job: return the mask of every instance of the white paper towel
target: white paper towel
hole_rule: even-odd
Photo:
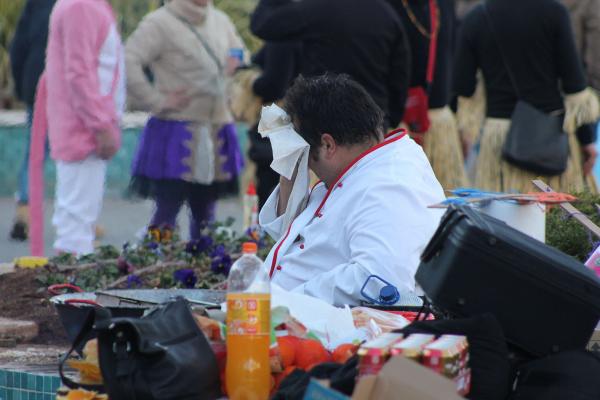
[[[282,227],[284,232],[288,228],[292,221],[305,208],[309,186],[308,161],[310,146],[295,130],[288,114],[276,104],[263,107],[258,127],[258,131],[263,138],[267,137],[270,139],[273,152],[273,161],[270,166],[274,171],[288,179],[292,178],[296,165],[298,165],[298,173],[296,177],[283,219]]]

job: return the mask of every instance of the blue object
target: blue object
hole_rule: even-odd
[[[593,169],[593,174],[596,179],[596,181],[600,182],[600,162],[596,162]],[[600,141],[597,141],[596,143],[596,147],[599,152],[600,150]],[[600,122],[597,126],[597,135],[600,135]]]
[[[322,385],[314,379],[311,379],[307,388],[304,395],[303,400],[350,400],[350,398],[346,396],[341,393],[329,388],[327,388]]]
[[[361,289],[361,294],[365,299],[374,304],[383,305],[392,305],[397,303],[400,299],[400,295],[398,289],[393,285],[387,281],[376,275],[370,275],[366,280]],[[371,279],[375,279],[383,283],[384,285],[379,292],[378,298],[376,299],[368,295],[366,291],[366,287]]]
[[[243,64],[244,60],[244,50],[241,48],[230,48],[229,51],[229,56],[236,59],[241,63],[239,64]]]

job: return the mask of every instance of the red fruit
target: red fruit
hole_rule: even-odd
[[[281,336],[277,337],[277,341],[280,355],[284,369],[294,365],[296,361],[297,354],[297,350],[299,345],[300,339],[296,337],[292,336]]]
[[[335,349],[332,354],[332,361],[338,363],[343,364],[347,362],[351,357],[355,355],[358,349],[358,346],[353,344],[342,344]]]
[[[296,354],[296,365],[302,369],[307,370],[315,365],[330,361],[331,361],[331,356],[319,341],[315,340],[306,339],[300,341]]]

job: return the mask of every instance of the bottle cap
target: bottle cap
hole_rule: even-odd
[[[257,194],[256,189],[256,188],[253,182],[250,182],[248,186],[246,191],[246,195],[249,195],[254,196]]]
[[[244,242],[242,248],[242,252],[243,254],[254,253],[254,254],[257,253],[258,247],[257,249],[257,244],[254,242]]]
[[[387,303],[395,302],[399,299],[397,299],[398,293],[397,288],[391,285],[387,285],[380,289],[380,301]]]

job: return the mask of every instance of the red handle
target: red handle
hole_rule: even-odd
[[[85,304],[99,307],[103,307],[100,304],[93,300],[85,299],[68,299],[64,301],[64,304],[70,304],[68,305],[79,304]]]
[[[69,284],[55,284],[48,287],[48,292],[53,295],[58,295],[62,294],[59,290],[67,289],[71,290],[73,292],[80,293],[84,292],[81,288],[75,285]]]

